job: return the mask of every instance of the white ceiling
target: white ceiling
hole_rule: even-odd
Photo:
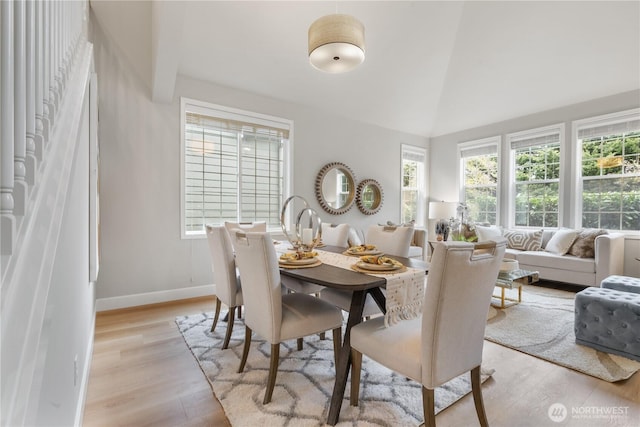
[[[417,135],[435,136],[640,88],[640,1],[501,2],[375,1],[338,2],[154,1],[129,2],[90,0],[99,24],[129,60],[138,74],[147,84],[155,101],[172,100],[177,74],[333,112],[345,117]],[[310,67],[307,56],[307,29],[317,17],[337,12],[353,15],[365,25],[366,60],[357,70],[343,74],[327,74]]]

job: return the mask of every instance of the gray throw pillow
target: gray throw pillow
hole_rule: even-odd
[[[583,229],[578,235],[569,250],[568,254],[582,258],[595,258],[595,238],[600,235],[608,234],[608,230],[598,229]]]

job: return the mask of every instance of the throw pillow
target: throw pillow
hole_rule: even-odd
[[[498,237],[502,237],[502,231],[500,227],[496,226],[486,226],[476,225],[475,228],[478,239],[481,242],[489,240],[493,240]]]
[[[503,235],[507,240],[508,248],[529,251],[537,251],[541,249],[541,245],[543,230],[533,231],[511,230],[506,230]]]
[[[569,250],[569,249],[576,239],[578,232],[577,230],[567,229],[558,229],[553,235],[549,241],[546,246],[545,251],[559,255],[565,255]]]
[[[595,238],[600,235],[607,234],[609,233],[605,230],[599,229],[583,229],[577,236],[574,242],[567,253],[582,258],[595,258]]]

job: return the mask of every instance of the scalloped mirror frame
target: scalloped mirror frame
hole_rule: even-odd
[[[338,215],[346,213],[353,205],[356,198],[356,181],[354,173],[346,164],[339,162],[332,162],[325,165],[319,172],[316,178],[315,185],[315,189],[316,197],[322,208],[327,212],[334,215]],[[345,204],[338,208],[331,206],[327,200],[323,192],[323,183],[326,176],[333,170],[339,170],[348,178],[350,190]]]
[[[376,180],[372,179],[365,179],[358,184],[356,198],[356,203],[360,211],[366,215],[372,215],[378,212],[382,206],[383,200],[383,191],[381,186]],[[363,198],[365,191],[370,187],[373,189],[374,195],[373,205],[370,207],[366,206]]]

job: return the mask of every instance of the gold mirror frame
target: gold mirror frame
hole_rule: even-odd
[[[352,206],[354,202],[356,193],[355,177],[353,172],[346,164],[339,162],[333,162],[325,165],[319,172],[316,178],[315,185],[316,196],[322,208],[327,212],[334,215],[339,215],[347,212]],[[329,178],[335,170],[336,173],[342,173],[347,180],[346,184],[348,188],[348,191],[340,194],[330,195],[323,189],[326,185],[325,180]],[[339,197],[345,200],[339,205],[334,204]]]
[[[365,179],[358,184],[357,191],[356,202],[359,210],[366,215],[373,215],[379,211],[383,202],[383,191],[381,186],[375,179]],[[372,195],[367,194],[371,191]]]

